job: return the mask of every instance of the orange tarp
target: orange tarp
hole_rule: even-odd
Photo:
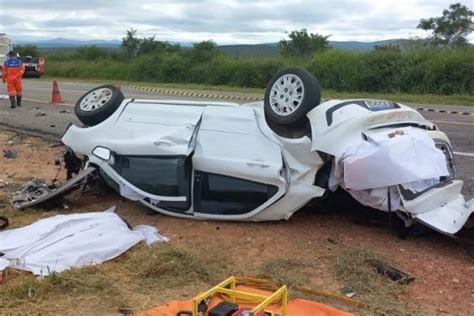
[[[348,316],[354,314],[339,310],[331,306],[316,302],[298,298],[294,298],[289,301],[288,310],[288,316]],[[192,312],[192,300],[186,301],[173,301],[166,305],[153,308],[150,310],[137,314],[141,316],[176,316],[178,311],[187,310]],[[241,286],[238,286],[238,289],[248,292],[257,293],[262,293],[262,291]],[[267,310],[279,313],[281,308],[277,305],[273,305],[265,309]],[[209,309],[218,304],[221,300],[217,298],[213,298],[209,305]],[[247,305],[241,304],[240,307],[252,307]]]

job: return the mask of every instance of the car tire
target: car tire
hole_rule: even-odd
[[[122,93],[116,86],[110,85],[103,85],[93,89],[84,94],[75,104],[75,114],[82,123],[88,126],[94,126],[102,122],[112,115],[120,105],[124,99],[124,95]]]
[[[305,125],[306,115],[309,111],[319,104],[321,100],[321,90],[318,80],[309,72],[303,69],[295,68],[290,68],[281,71],[274,75],[267,85],[264,101],[264,109],[266,117],[270,122],[285,126],[294,127],[301,127]]]

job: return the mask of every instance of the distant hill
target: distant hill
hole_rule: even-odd
[[[14,42],[17,44],[31,44],[35,45],[39,48],[71,48],[83,46],[88,46],[95,45],[99,47],[110,48],[116,48],[121,45],[121,41],[115,40],[88,40],[84,41],[61,38],[54,38],[56,39],[40,40],[36,41],[32,40],[18,40]]]
[[[100,47],[112,49],[120,47],[122,41],[116,40],[75,40],[63,38],[55,38],[57,39],[37,40],[18,40],[14,42],[17,44],[33,44],[44,50],[71,49],[82,46],[90,46],[94,45]],[[277,43],[264,43],[262,44],[255,44],[251,45],[247,44],[225,45],[220,45],[219,48],[224,54],[240,57],[248,57],[252,56],[256,57],[277,56],[279,52]],[[330,41],[329,44],[332,48],[343,49],[364,52],[372,50],[376,46],[402,43],[409,40],[397,39],[370,42],[348,41]],[[191,47],[193,43],[187,42],[178,43],[183,47]]]
[[[360,51],[362,52],[367,51],[373,50],[377,46],[401,44],[409,40],[401,39],[392,39],[388,40],[370,42],[348,41],[330,41],[329,44],[332,48]]]
[[[25,44],[31,44],[35,45],[39,48],[46,49],[70,48],[74,48],[84,46],[90,46],[94,45],[99,47],[108,48],[118,48],[121,44],[121,40],[77,40],[62,38],[54,38],[56,39],[38,40],[16,40],[15,43],[20,45]],[[182,45],[180,46],[187,47],[192,46],[192,43],[187,42],[183,42],[178,44]],[[177,42],[171,42],[174,43],[179,43]]]
[[[243,44],[231,45],[220,45],[219,50],[225,54],[234,56],[239,57],[248,57],[252,56],[257,57],[277,56],[279,53],[279,49],[276,43],[266,43],[268,44],[263,44],[247,45]]]
[[[279,49],[277,43],[269,43],[265,44],[245,45],[246,44],[238,45],[222,45],[218,47],[223,53],[239,57],[248,57],[253,56],[257,57],[270,56],[277,56],[279,53]],[[330,41],[329,44],[332,48],[349,50],[361,52],[366,52],[372,50],[377,46],[378,46],[399,44],[409,40],[395,39],[389,40],[369,42],[347,41]]]

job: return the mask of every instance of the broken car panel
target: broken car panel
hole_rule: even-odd
[[[340,186],[363,204],[385,211],[397,212],[409,227],[415,220],[446,234],[454,234],[462,228],[474,208],[472,201],[466,203],[461,193],[462,181],[456,179],[451,146],[446,135],[410,107],[394,102],[379,100],[333,100],[320,103],[320,88],[316,78],[304,70],[291,68],[277,73],[268,84],[264,101],[241,105],[215,102],[145,100],[125,99],[116,87],[108,85],[93,89],[78,100],[74,111],[86,127],[70,126],[63,137],[63,143],[76,153],[87,157],[86,169],[95,168],[106,182],[127,198],[141,203],[161,213],[186,218],[253,221],[286,219],[314,198],[322,198]],[[416,163],[422,160],[425,168],[416,168]]]

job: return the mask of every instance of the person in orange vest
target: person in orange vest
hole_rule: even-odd
[[[2,81],[7,84],[7,88],[11,103],[11,108],[15,108],[17,106],[21,106],[22,94],[23,90],[22,85],[22,77],[25,70],[24,66],[15,51],[10,51],[7,56],[7,58],[2,66]]]

